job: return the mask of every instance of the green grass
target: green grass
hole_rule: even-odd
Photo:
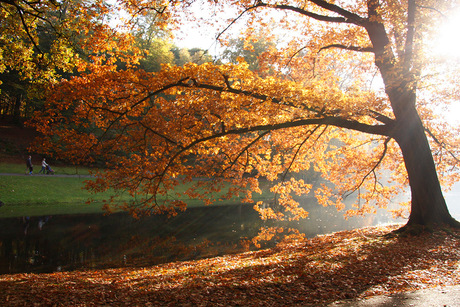
[[[82,189],[84,179],[71,177],[67,178],[48,176],[0,176],[0,200],[6,204],[0,208],[0,217],[28,216],[60,214],[91,213],[101,212],[102,202],[102,195],[99,196],[99,201],[89,205],[84,203],[92,196],[88,191]]]
[[[5,217],[32,216],[66,214],[93,213],[101,213],[103,200],[116,194],[112,191],[94,194],[84,189],[84,181],[91,178],[85,177],[59,177],[50,175],[46,176],[14,176],[7,175],[5,176],[0,176],[0,199],[5,205],[0,208],[0,218]],[[5,165],[0,163],[0,173],[17,173],[21,174],[25,173],[25,168],[18,164]],[[202,201],[194,199],[190,199],[184,195],[180,199],[186,202],[189,207],[194,207],[205,206]],[[216,205],[238,204],[242,201],[239,197],[234,199],[217,202]],[[117,202],[128,201],[133,199],[127,193],[117,196]],[[177,187],[174,192],[181,194],[191,186],[189,185],[183,185]],[[265,199],[268,195],[260,195],[258,199]],[[224,192],[215,195],[216,200]],[[86,203],[89,198],[93,200],[90,204]],[[63,168],[62,171],[66,171],[71,174],[68,169]],[[89,173],[89,169],[85,169],[85,174]],[[57,174],[64,174],[61,171]]]

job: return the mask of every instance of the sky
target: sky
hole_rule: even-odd
[[[173,42],[178,46],[182,48],[192,49],[193,48],[200,48],[208,51],[210,54],[215,55],[217,54],[216,50],[218,50],[218,45],[215,40],[215,34],[213,34],[213,31],[209,31],[206,33],[200,33],[203,31],[190,31],[191,33],[185,36],[176,37]]]
[[[453,186],[453,187],[451,191],[447,192],[444,193],[445,200],[446,200],[449,211],[453,217],[460,221],[460,181]]]
[[[190,49],[193,48],[200,48],[206,50],[213,55],[217,55],[221,50],[219,45],[216,41],[216,38],[219,33],[228,26],[229,22],[225,20],[236,17],[237,13],[229,9],[222,13],[217,12],[210,6],[203,6],[198,2],[194,2],[190,8],[194,17],[198,18],[198,21],[185,21],[182,32],[175,33],[176,38],[174,39],[174,43],[179,46]],[[212,19],[212,25],[207,25],[205,21]],[[188,19],[191,15],[188,14],[183,18]],[[237,25],[233,25],[232,29],[237,28]]]

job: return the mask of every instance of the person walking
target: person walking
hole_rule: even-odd
[[[29,175],[32,175],[33,171],[33,167],[32,162],[30,154],[26,162],[27,167],[29,171]]]
[[[45,174],[47,169],[48,163],[47,165],[46,160],[47,159],[43,158],[41,166],[42,166],[41,171],[40,169],[39,174],[43,172],[43,174]]]

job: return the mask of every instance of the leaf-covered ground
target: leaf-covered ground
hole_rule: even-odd
[[[0,301],[9,306],[39,306],[43,305],[70,306],[230,306],[301,306],[309,304],[323,305],[338,300],[393,293],[437,286],[460,285],[460,231],[438,231],[417,236],[402,236],[396,237],[382,236],[400,226],[366,228],[340,232],[308,239],[285,242],[272,249],[200,260],[172,263],[143,268],[126,268],[91,271],[60,272],[49,274],[17,274],[0,276]]]

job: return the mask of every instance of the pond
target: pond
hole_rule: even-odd
[[[258,234],[261,227],[274,225],[261,220],[250,204],[191,208],[173,218],[155,215],[137,220],[125,213],[119,213],[108,215],[64,215],[0,219],[0,274],[24,272],[47,272],[82,269],[94,269],[129,266],[145,266],[174,261],[189,260],[247,251],[256,249],[254,245],[248,246],[249,240]],[[391,222],[395,222],[388,217],[373,215],[363,218],[358,217],[347,220],[333,208],[325,208],[318,206],[310,210],[310,215],[308,219],[283,225],[296,228],[310,238],[319,234]],[[276,239],[262,243],[261,248],[271,247],[277,243]]]

